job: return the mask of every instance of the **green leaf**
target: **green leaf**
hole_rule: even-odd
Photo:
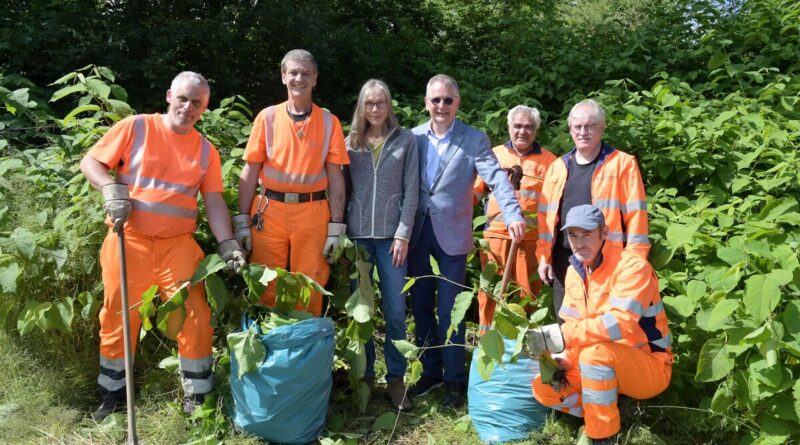
[[[686,293],[687,297],[691,299],[695,303],[699,302],[706,297],[707,293],[707,285],[703,281],[693,280],[688,283],[686,289]]]
[[[146,331],[152,329],[151,317],[156,313],[154,298],[158,290],[158,285],[152,285],[143,293],[141,299],[142,303],[139,309],[140,315],[143,325],[143,329]]]
[[[397,420],[397,416],[395,412],[386,412],[376,418],[372,425],[372,430],[377,430],[392,431],[394,428]]]
[[[703,346],[700,352],[698,362],[695,380],[699,382],[707,382],[716,381],[728,376],[734,366],[734,362],[733,358],[726,348],[724,341],[720,338],[710,338]]]
[[[666,232],[667,241],[672,248],[676,249],[684,246],[692,241],[700,225],[699,223],[690,225],[676,224],[670,224]]]
[[[58,90],[51,96],[50,102],[54,102],[59,100],[62,98],[75,93],[81,93],[86,92],[86,87],[82,84],[77,84],[71,86],[65,87]]]
[[[717,52],[710,58],[707,65],[709,70],[713,70],[723,65],[728,62],[728,57],[725,53]]]
[[[191,284],[193,285],[198,283],[210,275],[224,269],[226,267],[226,263],[222,260],[221,256],[215,253],[207,256],[203,259],[197,267],[191,279]]]
[[[53,304],[45,315],[51,327],[53,327],[66,334],[72,331],[71,326],[74,315],[74,307],[72,298],[68,297],[63,301]]]
[[[75,118],[78,114],[86,112],[95,112],[100,110],[99,106],[92,104],[88,104],[81,106],[77,107],[70,112],[67,116],[65,116],[63,120],[64,124],[67,124]]]
[[[406,340],[391,340],[397,349],[402,355],[408,359],[413,359],[417,358],[419,348]]]
[[[800,301],[794,300],[787,303],[784,311],[781,316],[781,319],[786,327],[789,334],[798,342],[800,342]]]
[[[800,379],[795,381],[795,382],[792,388],[792,392],[794,400],[793,404],[795,413],[800,418]]]
[[[406,277],[406,282],[401,291],[401,294],[408,292],[411,287],[415,284],[416,280],[416,278]]]
[[[750,277],[746,282],[746,288],[744,297],[744,301],[747,311],[754,319],[756,323],[760,323],[768,317],[781,301],[781,292],[780,287],[790,282],[792,278],[792,274],[786,271],[780,270],[774,270],[766,275],[755,275]]]
[[[674,297],[664,297],[663,300],[664,304],[675,313],[684,318],[690,317],[696,308],[694,301],[685,295],[678,295]]]
[[[417,360],[413,360],[410,365],[410,371],[407,383],[409,386],[412,385],[418,381],[422,374],[423,367],[421,361]]]
[[[366,323],[370,321],[374,315],[374,289],[371,283],[370,273],[372,269],[372,264],[361,260],[356,260],[355,264],[358,271],[358,287],[347,301],[345,307],[348,314],[360,323]]]
[[[491,329],[482,336],[481,337],[479,342],[483,351],[485,356],[499,364],[503,364],[504,346],[503,338],[496,329]]]
[[[266,286],[262,284],[258,281],[258,277],[260,277],[264,274],[265,267],[258,264],[250,263],[246,269],[242,271],[242,276],[248,289],[248,300],[253,303],[258,302],[266,290]]]
[[[9,294],[16,293],[17,287],[17,279],[21,273],[20,267],[15,263],[11,263],[6,266],[0,266],[0,286],[4,292]]]
[[[539,370],[541,378],[541,382],[544,384],[549,384],[552,382],[554,374],[558,369],[556,364],[547,351],[540,357],[539,362]]]
[[[737,247],[727,246],[722,246],[717,249],[717,257],[721,259],[727,263],[732,266],[740,262],[747,262],[748,258],[746,254],[743,249]]]
[[[461,292],[457,295],[451,312],[451,322],[447,332],[447,342],[448,342],[453,333],[457,331],[459,324],[462,322],[465,315],[471,304],[473,296],[473,291],[471,290]]]
[[[729,316],[738,308],[739,304],[738,300],[728,299],[723,299],[712,307],[714,308],[701,311],[697,316],[697,326],[706,331],[713,332],[723,328]]]
[[[529,316],[529,321],[531,325],[540,325],[542,321],[546,318],[549,311],[549,307],[542,307]]]
[[[29,260],[32,260],[36,247],[36,240],[33,234],[28,230],[24,228],[16,228],[13,232],[10,237],[14,242],[17,250],[21,256]]]
[[[493,281],[497,281],[497,276],[498,264],[490,260],[482,269],[480,275],[480,289],[481,289],[488,293],[492,293],[491,285]],[[502,296],[496,295],[498,297]]]
[[[733,382],[730,380],[726,380],[723,384],[718,387],[711,401],[711,410],[717,413],[724,413],[731,407],[735,399],[735,395],[731,387]]]
[[[230,295],[222,279],[215,274],[206,275],[204,282],[207,298],[212,309],[215,315],[218,314],[224,310],[227,304],[230,299]]]
[[[237,377],[241,379],[244,374],[257,370],[266,357],[266,348],[262,342],[258,339],[255,329],[255,324],[249,329],[243,332],[228,334],[227,341],[230,349],[233,353],[238,365],[238,370]]]
[[[98,79],[86,79],[86,88],[89,93],[96,97],[104,99],[108,99],[111,91],[110,87],[104,82]]]
[[[163,302],[156,310],[157,316],[157,329],[171,339],[175,339],[182,328],[186,317],[186,310],[184,304],[185,300],[188,296],[188,290],[189,282],[184,282],[177,292],[170,298]]]
[[[350,377],[352,382],[358,382],[364,375],[366,367],[366,353],[364,345],[361,341],[351,339],[348,344],[345,350],[345,359],[350,365]]]
[[[17,321],[17,329],[20,335],[21,336],[25,335],[33,330],[36,326],[35,310],[38,304],[34,301],[29,301],[26,305],[21,312],[19,317]]]
[[[159,362],[158,367],[165,370],[170,373],[174,374],[178,372],[180,364],[179,358],[175,355],[171,355],[163,359]]]

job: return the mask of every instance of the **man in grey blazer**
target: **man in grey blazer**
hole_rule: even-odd
[[[450,314],[457,294],[464,289],[454,283],[464,284],[467,254],[473,248],[472,227],[472,191],[477,173],[490,186],[500,205],[512,239],[521,240],[525,230],[525,223],[512,186],[493,153],[487,135],[455,118],[460,102],[459,90],[456,81],[447,75],[439,74],[429,79],[424,102],[432,120],[413,129],[419,152],[420,179],[419,202],[415,217],[408,259],[408,274],[413,277],[432,275],[431,256],[435,259],[441,273],[447,280],[429,278],[418,280],[411,289],[412,310],[416,326],[415,333],[417,346],[444,346],[451,318]],[[422,378],[408,392],[413,396],[422,396],[445,383],[443,407],[458,408],[463,405],[467,378],[464,346],[448,346],[426,350],[421,357],[423,368]],[[449,340],[453,345],[464,345],[465,325],[463,321]]]

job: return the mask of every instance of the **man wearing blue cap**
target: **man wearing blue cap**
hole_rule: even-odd
[[[539,357],[546,352],[552,353],[564,377],[548,384],[543,383],[539,375],[533,382],[534,397],[542,404],[585,419],[585,434],[596,444],[611,444],[621,427],[617,400],[620,393],[635,399],[650,399],[665,390],[669,384],[673,359],[666,315],[659,294],[658,281],[650,264],[641,256],[606,241],[609,230],[602,212],[592,205],[579,205],[568,212],[563,228],[573,251],[565,282],[565,297],[560,314],[564,320],[564,325],[552,324],[529,331],[527,341],[530,355]]]

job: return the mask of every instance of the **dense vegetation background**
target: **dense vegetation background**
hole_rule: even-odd
[[[654,443],[653,433],[670,442],[788,444],[800,439],[800,262],[797,251],[800,244],[800,142],[800,3],[789,0],[690,1],[686,0],[398,1],[87,1],[1,1],[0,36],[0,353],[0,437],[4,443],[104,443],[119,440],[114,425],[98,428],[78,422],[94,403],[97,309],[102,298],[96,254],[103,232],[99,199],[77,172],[77,161],[107,127],[129,113],[163,111],[165,90],[175,73],[186,68],[204,73],[212,82],[212,105],[199,125],[222,151],[229,202],[234,202],[238,162],[254,111],[286,97],[279,78],[279,60],[288,49],[305,47],[317,57],[321,74],[315,97],[347,122],[360,85],[371,76],[385,79],[395,92],[400,119],[408,127],[425,119],[422,101],[426,79],[439,71],[454,75],[462,87],[461,117],[501,143],[505,136],[505,113],[519,102],[539,107],[545,120],[539,139],[558,154],[570,149],[564,114],[575,101],[592,95],[606,107],[609,123],[607,141],[638,156],[647,185],[653,247],[650,259],[657,271],[668,310],[677,358],[671,388],[646,409],[648,433],[634,434],[631,443]],[[188,429],[178,412],[174,368],[168,361],[161,370],[140,372],[144,427],[152,444],[226,439],[243,442],[221,415],[204,417],[202,428]],[[438,443],[475,441],[474,431],[425,404],[401,419],[397,435],[378,432],[386,425],[352,414],[347,404],[333,412],[330,441]],[[149,333],[138,355],[137,370],[153,369],[175,346]],[[558,421],[528,443],[569,443],[575,428],[559,429]],[[213,250],[207,227],[197,233],[209,253]]]

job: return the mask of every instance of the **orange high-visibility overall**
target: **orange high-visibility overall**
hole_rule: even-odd
[[[289,117],[286,102],[261,111],[255,119],[249,140],[243,157],[246,162],[263,164],[259,179],[261,187],[279,193],[312,193],[326,191],[328,186],[325,162],[340,165],[349,164],[342,128],[337,117],[313,104],[309,118],[298,124]],[[263,212],[263,230],[252,229],[253,241],[252,261],[271,268],[278,267],[305,274],[321,285],[325,285],[330,273],[330,269],[322,254],[327,234],[327,225],[330,220],[330,209],[327,199],[293,203],[271,199]],[[316,315],[321,315],[322,301],[320,292],[312,292],[309,307],[298,303],[297,310],[306,310]],[[275,282],[269,284],[260,302],[271,306],[275,304]],[[255,215],[264,197],[259,195],[252,202],[250,216]]]
[[[603,143],[592,179],[591,190],[592,204],[603,212],[606,224],[609,228],[607,243],[628,249],[646,258],[649,251],[647,208],[645,190],[636,159],[631,155]],[[551,263],[552,248],[556,238],[555,233],[558,221],[560,201],[567,181],[568,171],[568,163],[574,162],[575,148],[552,163],[546,174],[538,206],[539,236],[536,249],[536,257],[539,262]]]
[[[132,210],[124,227],[130,312],[131,332],[138,334],[141,323],[137,306],[144,291],[152,285],[158,285],[163,300],[172,297],[182,282],[189,280],[204,255],[192,236],[196,226],[198,193],[223,192],[219,154],[215,148],[195,130],[185,136],[173,132],[163,125],[161,114],[131,116],[113,126],[87,154],[115,171],[117,182],[128,184]],[[122,320],[118,241],[117,234],[109,230],[100,254],[105,299],[100,314],[100,372],[97,382],[102,395],[124,391],[124,346]],[[185,302],[186,318],[177,336],[183,386],[186,394],[202,394],[211,390],[211,354],[213,329],[210,324],[211,311],[205,299],[202,283],[190,288]],[[135,351],[136,335],[131,340]],[[111,220],[105,222],[111,227]]]
[[[664,307],[659,295],[658,281],[649,263],[638,254],[622,250],[611,244],[604,248],[600,264],[591,273],[573,257],[567,273],[565,299],[559,314],[565,321],[562,327],[567,362],[577,364],[567,371],[568,385],[557,392],[548,384],[542,384],[540,375],[532,382],[534,395],[540,403],[573,415],[584,417],[586,435],[591,438],[604,438],[612,436],[620,430],[620,420],[617,405],[618,394],[623,394],[640,400],[656,396],[669,386],[673,359],[671,340]]]
[[[541,280],[535,278],[538,266],[535,254],[537,235],[537,227],[536,212],[545,174],[549,166],[556,160],[556,156],[536,143],[526,155],[521,157],[509,143],[492,148],[501,167],[505,169],[517,165],[522,168],[523,174],[516,196],[524,215],[527,227],[525,237],[518,245],[513,267],[512,278],[519,286],[525,296],[534,297],[539,295],[542,285]],[[498,273],[502,275],[511,244],[511,240],[498,203],[491,193],[486,203],[486,227],[484,231],[484,237],[489,247],[489,255],[481,250],[481,262],[484,267],[490,260],[498,264]],[[491,329],[496,303],[481,289],[478,294],[479,310],[479,321],[482,332]],[[479,176],[473,189],[479,201],[490,190]]]

